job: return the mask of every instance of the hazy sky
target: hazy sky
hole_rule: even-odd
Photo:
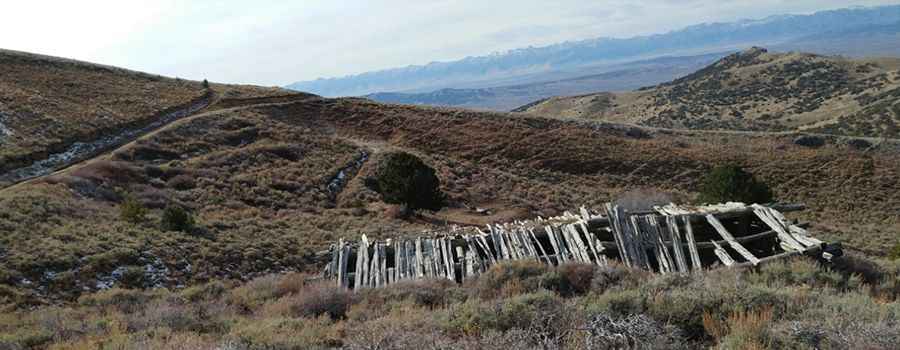
[[[663,32],[702,22],[727,21],[786,13],[805,13],[850,6],[892,4],[900,1],[804,0],[400,0],[209,1],[163,0],[146,1],[106,0],[45,1],[33,0],[0,0],[0,48],[62,56],[167,75],[224,82],[282,85],[296,81],[358,73],[371,70],[454,59],[523,47],[597,37],[626,37]]]

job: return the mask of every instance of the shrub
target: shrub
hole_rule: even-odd
[[[189,233],[194,229],[195,222],[192,215],[182,207],[170,204],[164,209],[161,221],[161,229],[164,231],[179,231]]]
[[[614,287],[635,287],[648,278],[651,274],[643,270],[634,268],[630,268],[618,263],[612,263],[599,267],[595,269],[595,275],[591,281],[591,288],[594,292],[601,293]]]
[[[125,197],[125,199],[120,206],[120,217],[124,220],[131,223],[136,224],[142,223],[146,220],[146,216],[148,212],[147,208],[139,201],[130,195]]]
[[[896,260],[900,259],[900,243],[895,244],[889,253],[889,258],[892,260]]]
[[[209,89],[210,87],[210,85],[207,79],[204,79],[202,82],[202,87],[205,89]]]
[[[574,263],[569,263],[558,266],[555,270],[545,274],[541,285],[546,288],[554,291],[565,297],[569,297],[583,294],[590,290],[595,268],[594,265]]]
[[[334,320],[345,318],[353,300],[352,294],[349,290],[336,286],[332,283],[326,282],[320,282],[305,286],[300,292],[288,295],[266,304],[261,314],[272,316],[283,316],[313,318],[327,316]]]
[[[444,201],[444,196],[440,189],[440,182],[435,174],[435,170],[424,163],[417,157],[408,153],[399,152],[386,154],[377,171],[377,189],[387,203],[406,205],[409,210],[424,209],[435,210],[440,209]]]
[[[194,188],[196,184],[193,176],[186,174],[182,174],[173,177],[167,181],[167,186],[174,189],[179,190],[188,190]]]
[[[718,166],[712,170],[706,175],[701,184],[699,201],[705,203],[722,203],[730,201],[737,201],[747,203],[770,203],[773,199],[773,195],[770,188],[765,183],[758,181],[755,177],[738,166],[732,165]]]
[[[472,282],[469,289],[476,295],[485,299],[489,299],[506,296],[535,291],[539,288],[544,279],[544,274],[548,272],[548,267],[540,262],[534,261],[521,260],[507,263],[501,263],[493,266],[487,271]]]

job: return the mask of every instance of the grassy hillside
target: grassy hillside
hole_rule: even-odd
[[[590,95],[555,98],[527,107],[523,111],[538,114],[588,118],[627,122],[659,127],[701,129],[725,129],[759,131],[808,131],[843,135],[900,138],[900,59],[848,59],[799,53],[770,53],[763,49],[753,48],[727,57],[701,70],[670,82],[628,93]]]
[[[882,256],[900,235],[898,184],[900,165],[894,145],[886,144],[879,150],[863,152],[837,141],[816,149],[793,145],[791,136],[763,136],[654,132],[605,124],[452,110],[383,105],[362,100],[313,98],[301,101],[221,110],[185,119],[102,158],[71,168],[56,175],[0,191],[0,241],[4,248],[0,274],[10,298],[24,302],[70,300],[85,291],[104,289],[110,280],[139,287],[158,286],[174,287],[220,278],[246,279],[257,275],[288,270],[317,271],[315,253],[339,237],[356,238],[361,232],[381,237],[416,232],[447,223],[470,224],[556,214],[582,204],[597,206],[635,188],[667,193],[680,202],[694,199],[698,179],[715,164],[738,163],[772,185],[779,200],[807,203],[811,209],[801,217],[813,221],[820,237],[845,240],[853,247]],[[377,195],[362,184],[371,171],[371,161],[365,164],[339,194],[327,190],[334,176],[358,159],[364,149],[375,160],[382,151],[398,149],[412,151],[436,168],[452,207],[413,221],[396,219]],[[159,230],[160,210],[170,203],[186,207],[196,214],[200,228],[189,234]],[[122,201],[130,195],[152,210],[146,223],[133,225],[118,217]],[[496,218],[469,213],[464,206],[499,208]],[[121,279],[127,271],[137,279]]]
[[[206,98],[214,100],[218,98],[240,98],[289,94],[285,90],[260,87],[212,84],[211,89],[206,89],[201,82],[170,78],[113,67],[59,58],[0,49],[0,174],[9,170],[29,165],[35,161],[43,159],[49,154],[61,152],[77,142],[88,142],[120,132],[125,129],[144,126],[168,113],[185,108],[193,102]]]
[[[600,335],[637,327],[641,331],[625,337],[650,347],[671,348],[734,344],[758,348],[795,346],[843,348],[853,345],[887,349],[897,338],[898,267],[887,260],[900,235],[900,145],[889,140],[865,147],[841,137],[821,138],[818,148],[796,145],[793,134],[675,131],[585,120],[380,104],[362,99],[331,99],[246,86],[212,85],[217,98],[211,107],[148,133],[108,153],[49,175],[0,190],[0,348],[162,348],[297,349],[339,347],[360,348],[373,342],[399,348],[445,345],[449,348],[539,348],[543,345],[576,348],[588,342],[622,341]],[[690,276],[654,276],[616,266],[600,269],[583,266],[552,268],[527,264],[495,267],[489,275],[459,287],[435,280],[354,294],[312,281],[323,265],[317,253],[339,238],[356,239],[362,233],[378,238],[417,234],[448,225],[474,225],[557,214],[581,205],[595,206],[638,191],[689,203],[696,199],[699,179],[710,169],[725,162],[741,165],[772,186],[778,200],[806,203],[811,209],[793,217],[811,222],[816,237],[844,241],[852,255],[827,268],[806,260],[773,265],[756,272],[724,270]],[[435,169],[448,199],[448,208],[404,219],[365,184],[383,153],[398,150],[414,153]],[[160,229],[164,207],[183,207],[195,218],[196,226],[183,232]],[[148,211],[143,220],[122,216],[122,208],[137,202]],[[491,208],[489,216],[475,212],[470,207]]]

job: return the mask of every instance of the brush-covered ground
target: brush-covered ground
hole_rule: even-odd
[[[284,89],[212,84],[207,89],[202,82],[171,78],[113,67],[66,59],[0,49],[0,173],[19,167],[25,166],[50,154],[62,151],[76,142],[86,142],[132,127],[145,125],[162,115],[184,107],[203,98],[234,98],[289,94]]]
[[[755,271],[721,269],[690,275],[656,275],[619,266],[565,265],[553,268],[531,260],[495,266],[483,275],[459,285],[446,279],[405,282],[355,293],[296,273],[261,277],[242,285],[216,281],[176,291],[166,290],[112,289],[80,297],[75,303],[29,311],[6,312],[0,318],[0,347],[9,348],[86,349],[559,349],[688,349],[707,348],[742,349],[894,349],[900,340],[899,264],[878,272],[863,261],[843,257],[840,269],[823,267],[805,258],[767,264]]]
[[[312,97],[301,101],[226,109],[187,118],[104,156],[50,176],[0,191],[0,296],[21,305],[74,301],[80,294],[114,286],[178,288],[215,279],[248,279],[264,274],[286,271],[317,271],[322,267],[315,254],[340,237],[355,240],[363,233],[378,237],[417,233],[451,224],[471,224],[555,215],[583,204],[593,208],[633,190],[664,193],[675,202],[693,202],[699,181],[710,168],[727,162],[741,165],[771,185],[779,201],[806,203],[810,209],[794,217],[812,222],[814,234],[876,257],[886,256],[900,234],[900,165],[895,145],[886,143],[863,152],[836,139],[817,149],[795,145],[791,135],[682,134],[603,124],[446,109],[384,105],[357,99],[325,99]],[[403,220],[364,183],[382,152],[399,149],[416,153],[435,168],[449,199],[447,209]],[[160,210],[171,203],[188,208],[197,217],[198,227],[190,233],[161,231]],[[151,210],[145,222],[134,224],[120,218],[121,203],[130,196]],[[350,179],[336,192],[328,188],[342,169]],[[363,151],[372,156],[359,169],[353,168]],[[493,209],[488,217],[471,212],[471,206]]]
[[[516,111],[545,115],[562,116],[634,123],[653,127],[760,131],[803,131],[855,136],[899,138],[900,134],[900,60],[895,58],[871,59],[850,59],[801,53],[772,53],[760,48],[753,48],[726,57],[707,67],[673,81],[624,93],[600,93],[580,96],[552,98],[522,107]]]

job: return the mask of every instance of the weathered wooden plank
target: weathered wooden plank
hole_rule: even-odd
[[[423,242],[421,238],[416,238],[415,245],[415,262],[416,260],[415,268],[416,278],[419,279],[424,278],[426,273],[425,268],[425,262]]]
[[[650,234],[656,241],[655,243],[658,245],[658,254],[661,258],[659,259],[665,261],[667,272],[673,272],[677,270],[677,264],[674,260],[668,246],[663,239],[663,234],[656,215],[651,214],[645,217],[645,221],[648,225],[647,227]]]
[[[729,233],[718,219],[714,215],[710,214],[706,216],[708,221],[719,234],[729,245],[749,262],[755,265],[759,263],[759,259],[756,257],[742,245],[736,241],[734,237]]]
[[[577,248],[578,252],[581,257],[582,262],[588,264],[592,263],[587,247],[577,230],[575,224],[570,224],[565,226],[569,232],[571,239]]]
[[[549,226],[545,226],[545,231],[546,231],[554,253],[557,259],[557,264],[560,264],[566,261],[566,257],[561,252],[558,241],[556,240],[555,233],[551,225],[547,225]]]
[[[715,254],[723,264],[727,266],[731,266],[735,264],[734,260],[730,256],[725,249],[720,246],[719,244],[714,241],[711,241],[714,246],[716,247],[714,251]]]
[[[377,241],[373,243],[373,254],[370,268],[369,281],[368,285],[374,287],[380,287],[380,283],[379,279],[380,275],[380,263],[381,261],[379,245],[381,244]]]
[[[803,228],[796,225],[789,225],[788,230],[797,241],[804,245],[808,247],[821,245],[823,242],[811,236],[809,236],[807,231]]]
[[[357,267],[355,271],[354,282],[355,282],[354,289],[357,290],[368,286],[368,275],[367,275],[369,263],[368,258],[368,240],[366,236],[362,234],[357,255]]]
[[[452,241],[448,238],[444,238],[445,258],[445,263],[447,271],[446,276],[449,279],[455,281],[456,272],[455,271],[455,262],[453,254]]]
[[[540,258],[541,258],[547,262],[545,263],[552,265],[550,258],[547,253],[545,249],[541,243],[537,238],[532,228],[529,228],[528,230],[531,238],[536,246],[537,246],[540,252]]]
[[[769,208],[757,205],[753,205],[754,213],[765,223],[777,232],[779,239],[787,249],[785,250],[802,250],[805,248],[802,244],[795,240],[793,236],[788,231],[788,229],[772,216]]]
[[[479,234],[474,238],[482,250],[486,255],[488,259],[489,264],[492,265],[496,264],[497,260],[495,253],[491,249],[491,244],[487,242],[487,237],[488,235],[481,231],[477,230]]]
[[[665,217],[670,240],[672,244],[672,249],[674,254],[675,262],[680,273],[685,273],[689,272],[689,268],[686,259],[682,243],[681,234],[678,225],[676,217],[672,216],[667,216]]]
[[[640,216],[634,215],[630,217],[630,225],[626,224],[626,235],[631,237],[630,242],[633,254],[632,258],[637,264],[637,266],[650,271],[654,270],[647,253],[648,247],[654,242],[649,238],[650,233],[643,229],[640,224]]]
[[[606,206],[607,214],[614,238],[618,248],[618,252],[622,263],[629,267],[634,266],[630,258],[630,250],[626,243],[626,239],[623,231],[622,222],[618,216],[618,210],[611,203],[607,203]]]
[[[341,248],[341,252],[339,262],[339,285],[342,287],[349,287],[348,263],[351,250],[350,246],[348,245],[341,238],[340,244]]]
[[[565,262],[571,261],[575,258],[571,253],[571,251],[567,245],[563,236],[560,226],[550,226],[553,233],[553,237],[555,240],[559,248],[557,255],[558,257],[562,257],[562,261]]]
[[[687,241],[689,252],[691,258],[693,271],[702,271],[703,267],[700,259],[696,242],[693,232],[693,229],[689,218],[682,216],[681,218],[685,225],[685,233]]]

